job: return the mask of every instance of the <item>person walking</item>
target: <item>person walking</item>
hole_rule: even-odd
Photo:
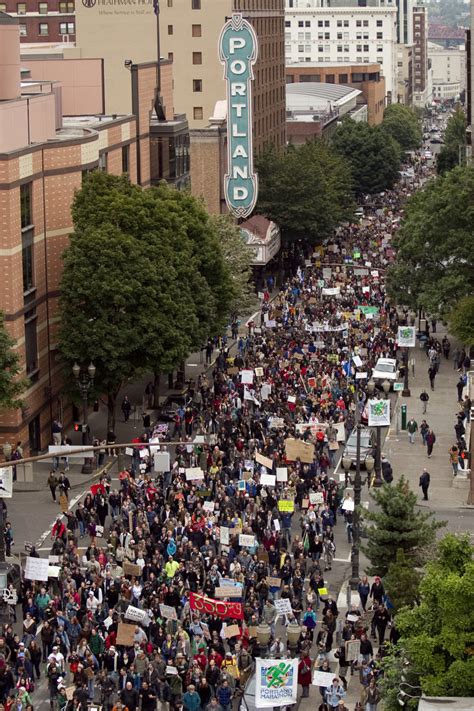
[[[415,419],[412,417],[409,421],[407,425],[407,430],[409,438],[409,443],[413,444],[415,440],[415,435],[418,430],[418,425]]]
[[[335,677],[332,683],[326,690],[326,701],[330,709],[336,711],[339,706],[339,701],[343,699],[346,695],[346,692],[342,684],[339,679]]]
[[[429,430],[429,426],[426,420],[424,419],[421,424],[419,430],[420,428],[420,433],[422,437],[423,445],[427,446],[426,445],[426,436]]]
[[[377,711],[377,706],[381,699],[381,694],[376,684],[376,681],[373,677],[370,681],[368,686],[364,688],[361,699],[366,711]]]
[[[453,475],[456,476],[458,472],[459,468],[459,451],[458,446],[454,445],[448,450],[451,465],[453,470]]]
[[[423,494],[423,500],[428,501],[428,491],[430,483],[430,475],[426,468],[424,468],[419,480],[419,486],[421,487]]]
[[[434,444],[436,441],[436,437],[432,429],[430,427],[429,429],[426,436],[427,454],[428,458],[430,458],[432,454]]]
[[[462,404],[462,396],[465,385],[465,383],[464,376],[461,375],[456,385],[457,393],[457,399],[458,403]]]
[[[56,502],[56,491],[58,484],[58,479],[56,476],[54,471],[51,471],[48,478],[47,483],[50,489],[52,497],[53,502]]]
[[[430,386],[432,391],[434,390],[435,377],[436,377],[437,370],[436,365],[432,363],[429,368],[428,370],[428,374],[430,382]]]
[[[52,424],[52,434],[53,442],[55,446],[61,446],[62,436],[63,426],[61,422],[57,419],[55,419]]]
[[[131,404],[127,395],[125,395],[122,402],[121,408],[124,418],[124,422],[128,422],[130,416],[131,408]]]
[[[422,414],[426,414],[427,410],[427,405],[429,400],[429,396],[425,389],[424,388],[422,392],[420,395],[420,400],[422,403]]]
[[[305,650],[300,653],[300,660],[298,666],[298,682],[302,687],[302,698],[306,698],[309,697],[309,689],[311,682],[311,675],[312,661]]]

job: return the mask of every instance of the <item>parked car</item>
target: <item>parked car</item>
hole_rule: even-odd
[[[365,467],[365,461],[367,456],[374,456],[375,448],[375,435],[372,429],[366,427],[362,427],[360,435],[360,456],[359,460],[362,467]],[[357,428],[354,428],[347,441],[344,449],[342,457],[350,458],[352,462],[352,466],[356,467],[357,459]]]
[[[398,376],[398,372],[396,359],[388,358],[379,358],[372,372],[372,380],[387,380],[391,382],[396,380]]]
[[[254,673],[249,679],[244,689],[241,699],[239,707],[239,711],[256,711],[256,678]]]

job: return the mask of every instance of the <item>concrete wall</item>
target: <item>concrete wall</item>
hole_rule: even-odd
[[[23,58],[22,65],[30,70],[31,78],[38,79],[60,81],[62,89],[62,112],[64,116],[74,116],[104,113],[104,91],[102,74],[103,68],[103,60],[98,58],[90,59],[33,59]]]

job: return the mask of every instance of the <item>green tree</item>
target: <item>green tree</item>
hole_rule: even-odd
[[[235,316],[251,312],[258,304],[252,279],[252,253],[246,245],[241,229],[229,215],[211,215],[210,221],[218,237],[220,247],[230,275],[230,283],[232,290],[232,296],[230,304],[230,313]]]
[[[374,510],[363,511],[364,526],[368,541],[362,548],[371,563],[367,573],[374,575],[385,576],[389,570],[390,565],[397,560],[397,551],[402,551],[406,559],[414,566],[421,564],[427,549],[434,541],[436,531],[445,524],[434,521],[432,513],[427,513],[417,510],[417,497],[409,488],[407,481],[403,477],[394,485],[385,484],[371,493],[376,505]]]
[[[449,324],[450,332],[456,337],[467,347],[474,346],[474,295],[463,297],[453,308],[449,316]]]
[[[460,537],[449,534],[440,541],[435,558],[427,566],[419,587],[419,601],[409,609],[405,608],[396,615],[395,622],[401,637],[393,654],[384,661],[384,707],[389,711],[399,708],[396,701],[403,673],[405,680],[414,685],[420,685],[422,693],[427,696],[474,697],[474,658],[472,644],[474,636],[474,565],[473,558],[474,548],[466,535]]]
[[[5,326],[5,318],[4,313],[0,311],[0,409],[18,409],[21,405],[21,400],[19,397],[27,386],[27,381],[20,377],[22,370],[19,354],[14,350],[15,342],[10,336]]]
[[[352,215],[354,207],[351,192],[351,179],[348,164],[320,140],[315,140],[298,147],[290,145],[284,152],[278,152],[270,145],[257,159],[257,168],[259,175],[259,195],[256,211],[277,223],[281,230],[283,239],[287,244],[300,239],[315,244],[320,242],[331,233],[335,226]]]
[[[382,125],[383,130],[389,135],[393,137],[404,151],[414,150],[420,146],[422,142],[422,136],[421,123],[414,110],[407,106],[402,104],[390,104],[385,110]]]
[[[379,126],[372,127],[362,122],[355,122],[351,119],[344,119],[332,138],[332,145],[337,152],[350,163],[355,191],[357,195],[380,193],[392,187],[398,178],[401,158],[401,153],[399,144]]]
[[[413,561],[406,556],[403,549],[397,549],[395,560],[389,564],[387,573],[384,578],[384,585],[393,606],[395,612],[406,606],[410,606],[417,600],[419,585],[421,578],[421,574],[413,565]]]
[[[397,304],[423,308],[430,314],[449,320],[451,311],[462,296],[474,294],[474,165],[462,168],[457,168],[427,184],[424,190],[416,192],[407,205],[403,223],[394,242],[397,252],[397,262],[388,270],[387,283],[390,296]]]
[[[458,107],[449,119],[444,136],[444,144],[437,157],[437,170],[438,174],[443,174],[464,163],[465,161],[466,139],[466,116],[461,107]]]

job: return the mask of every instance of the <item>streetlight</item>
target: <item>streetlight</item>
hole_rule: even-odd
[[[374,394],[376,385],[374,381],[371,377],[367,384],[367,389],[370,396],[371,396]]]
[[[91,361],[86,372],[75,362],[72,368],[72,371],[82,398],[83,404],[82,442],[82,445],[87,446],[90,442],[88,420],[88,394],[92,387],[96,371],[96,368]],[[93,472],[92,459],[86,456],[81,472],[85,474],[90,474]]]
[[[385,398],[387,399],[390,391],[391,385],[390,383],[386,378],[382,384],[382,387],[385,394]]]
[[[294,652],[296,650],[301,633],[301,626],[295,623],[289,623],[286,629],[287,633],[287,638],[289,649]]]
[[[359,509],[361,501],[361,493],[362,487],[365,482],[362,482],[361,475],[360,448],[361,450],[361,425],[358,421],[356,428],[357,437],[356,442],[356,471],[354,483],[354,501],[353,522],[352,551],[351,556],[352,568],[350,584],[351,590],[357,590],[359,579],[359,550],[360,538],[359,515]],[[343,457],[343,467],[348,464],[348,458]],[[349,470],[352,464],[351,460],[348,469]]]
[[[405,347],[403,355],[403,361],[405,366],[404,371],[404,383],[402,392],[402,396],[407,397],[412,396],[409,387],[409,347]]]

